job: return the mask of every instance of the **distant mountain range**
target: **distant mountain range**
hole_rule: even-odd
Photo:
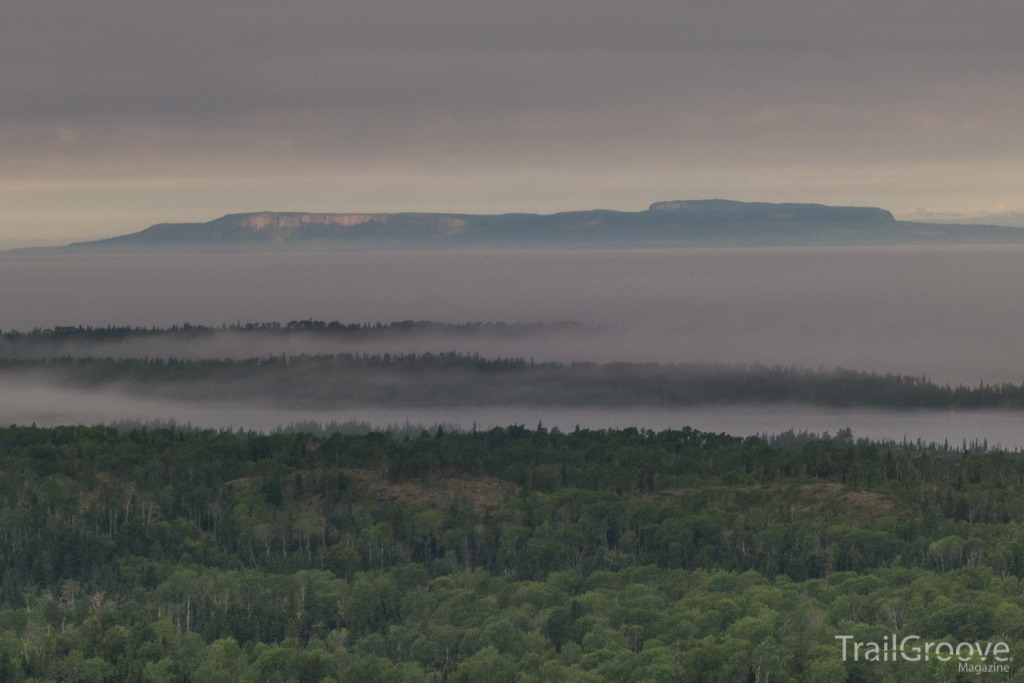
[[[377,213],[347,214],[280,212],[232,214],[204,223],[163,223],[135,233],[62,247],[77,250],[256,250],[322,248],[352,249],[494,247],[608,247],[923,244],[1024,243],[1024,229],[989,225],[959,225],[897,221],[888,210],[866,207],[837,207],[814,204],[747,203],[723,200],[678,200],[653,203],[647,211],[629,212],[606,210],[573,211],[546,215],[519,213],[492,215],[435,213]]]

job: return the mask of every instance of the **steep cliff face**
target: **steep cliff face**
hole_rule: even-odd
[[[408,225],[416,225],[426,229],[436,228],[448,235],[456,234],[466,226],[466,220],[449,215],[439,214],[388,214],[384,213],[366,214],[298,213],[260,212],[259,213],[230,215],[218,220],[234,220],[240,225],[251,229],[254,233],[263,232],[281,232],[300,239],[304,232],[323,232],[315,230],[303,230],[307,228],[336,227],[344,228],[372,224],[383,225],[401,223]]]
[[[341,214],[319,213],[292,213],[261,212],[250,214],[239,214],[241,224],[259,231],[269,227],[278,228],[297,228],[307,225],[331,225],[348,227],[363,224],[376,220],[386,220],[386,214]]]
[[[136,233],[83,244],[94,246],[117,245],[183,245],[192,243],[220,245],[317,242],[368,243],[381,240],[422,242],[457,238],[463,233],[472,217],[443,214],[421,213],[388,214],[384,213],[344,214],[301,212],[263,212],[229,214],[205,223],[172,223],[158,224]]]

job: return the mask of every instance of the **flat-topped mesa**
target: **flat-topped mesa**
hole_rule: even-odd
[[[419,212],[375,213],[260,212],[229,214],[204,223],[162,223],[131,234],[70,246],[74,248],[262,250],[279,249],[388,249],[475,248],[627,248],[731,246],[783,246],[913,244],[1024,244],[1024,230],[999,226],[926,224],[897,221],[891,213],[881,208],[788,203],[752,203],[713,199],[661,201],[642,211],[586,210],[546,214],[514,213],[493,215]]]
[[[745,202],[726,200],[675,200],[652,203],[648,211],[672,213],[680,219],[716,221],[775,221],[856,222],[860,223],[895,222],[894,214],[884,209],[871,207],[835,206],[816,204]]]

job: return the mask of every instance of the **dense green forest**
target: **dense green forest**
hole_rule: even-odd
[[[374,405],[412,406],[515,405],[674,406],[708,404],[795,402],[838,407],[860,406],[893,409],[1024,409],[1024,385],[982,383],[974,387],[939,385],[926,378],[840,369],[831,370],[753,365],[621,363],[536,363],[524,359],[483,357],[452,352],[390,355],[330,354],[213,360],[183,360],[156,358],[54,358],[34,360],[0,358],[0,378],[54,382],[79,388],[115,388],[139,395],[198,401],[219,400],[316,409]]]
[[[742,439],[693,431],[553,431],[519,427],[398,439],[379,433],[357,436],[74,427],[0,429],[0,681],[354,682],[713,681],[958,681],[958,662],[843,662],[836,634],[877,641],[895,634],[958,642],[1006,641],[1016,654],[1024,643],[1024,460],[1000,451],[964,453],[907,444],[875,444],[841,432],[836,438]]]

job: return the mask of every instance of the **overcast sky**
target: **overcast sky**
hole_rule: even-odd
[[[539,212],[598,207],[638,210],[659,199],[710,198],[879,205],[911,219],[1024,212],[1024,4],[1017,0],[634,0],[518,0],[503,3],[478,0],[182,0],[154,3],[120,0],[5,0],[0,36],[0,247],[120,234],[160,221],[205,220],[230,212],[261,210]]]

